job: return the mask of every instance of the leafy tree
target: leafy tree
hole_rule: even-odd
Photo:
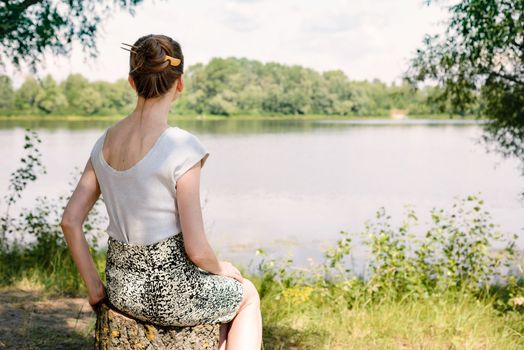
[[[67,99],[64,95],[59,87],[51,75],[47,75],[42,81],[42,88],[36,97],[36,104],[38,108],[47,114],[50,114],[58,111],[68,105]]]
[[[352,97],[352,91],[350,87],[350,81],[343,71],[339,70],[331,70],[323,73],[322,76],[324,82],[322,88],[318,90],[313,97],[314,112],[321,114],[327,110],[330,114],[335,114],[346,115],[351,114],[351,110],[353,106]]]
[[[6,109],[8,110],[12,108],[14,101],[14,91],[10,77],[9,77],[5,75],[0,75],[0,97],[1,95],[0,104],[0,109]]]
[[[32,111],[36,106],[36,98],[40,91],[41,87],[37,80],[32,77],[33,76],[28,76],[20,87],[15,93],[15,105],[18,109],[23,110],[27,110]]]
[[[380,106],[385,102],[379,100],[388,95],[384,91],[385,86],[381,86],[379,81],[370,82],[365,80],[363,81],[352,81],[350,84],[350,88],[352,92],[352,114],[360,116],[377,115],[385,115],[387,111],[381,110]]]
[[[97,56],[96,41],[97,30],[104,17],[115,12],[118,8],[127,9],[134,16],[134,7],[143,0],[117,0],[113,1],[95,0],[71,0],[65,1],[43,0],[11,0],[0,2],[0,65],[5,66],[6,61],[10,60],[17,68],[23,64],[29,66],[35,74],[37,63],[41,61],[42,54],[48,49],[55,55],[69,55],[74,40],[78,40],[84,50],[88,51],[92,57]]]
[[[77,73],[78,74],[69,74],[67,78],[60,84],[60,87],[68,101],[69,106],[75,108],[79,107],[82,102],[79,100],[81,99],[85,89],[90,85],[89,81],[82,75]]]
[[[131,109],[136,100],[136,93],[131,88],[127,80],[125,79],[120,79],[113,83],[102,81],[97,81],[91,84],[92,88],[99,93],[102,103],[99,110],[111,113],[119,113],[126,108]]]
[[[82,113],[89,114],[94,114],[98,112],[102,108],[103,104],[103,100],[102,96],[99,91],[90,86],[82,90],[82,94],[77,98],[76,105]]]
[[[484,142],[499,151],[505,156],[517,156],[524,162],[524,0],[462,0],[448,8],[451,16],[444,34],[426,35],[423,42],[423,48],[418,50],[405,74],[405,78],[412,84],[416,86],[421,82],[430,80],[436,82],[440,88],[433,100],[441,104],[448,104],[454,112],[464,113],[473,112],[490,118],[490,123],[485,124]],[[428,4],[439,1],[425,0]]]

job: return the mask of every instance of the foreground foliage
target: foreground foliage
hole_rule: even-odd
[[[416,213],[410,208],[400,227],[393,228],[383,207],[379,209],[374,220],[368,221],[365,230],[353,235],[343,230],[336,245],[327,250],[323,264],[309,270],[293,269],[291,260],[265,259],[259,267],[263,273],[260,282],[267,337],[272,348],[284,348],[293,343],[309,348],[338,349],[422,349],[521,349],[524,345],[524,289],[522,256],[514,249],[514,237],[498,232],[487,211],[483,209],[483,201],[474,195],[455,201],[450,210],[434,209],[430,213],[431,221],[427,228],[417,232],[413,227],[419,222]],[[350,265],[352,242],[358,237],[371,256],[367,262],[368,276],[356,275]]]

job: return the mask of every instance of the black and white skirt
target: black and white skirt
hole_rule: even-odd
[[[214,274],[199,268],[189,259],[185,252],[182,232],[168,238],[150,245],[138,245],[121,242],[109,236],[105,271],[106,275],[106,291],[109,302],[119,310],[140,320],[164,326],[191,326],[201,324],[223,323],[231,321],[238,311],[243,295],[243,284],[233,278]]]

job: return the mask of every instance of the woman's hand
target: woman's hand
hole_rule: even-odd
[[[93,294],[89,293],[88,301],[93,311],[96,312],[99,306],[107,297],[106,289],[104,285],[101,291],[99,290]]]
[[[217,273],[220,275],[231,277],[239,281],[239,282],[243,282],[243,278],[241,275],[240,271],[233,265],[229,262],[225,261],[220,261],[219,263],[220,267],[220,271]]]

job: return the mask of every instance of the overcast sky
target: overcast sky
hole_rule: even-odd
[[[142,35],[153,33],[169,35],[181,43],[187,66],[198,62],[207,63],[211,57],[244,57],[265,62],[271,61],[287,64],[297,64],[313,68],[319,71],[342,69],[350,79],[379,79],[388,83],[399,82],[408,60],[421,45],[424,34],[442,32],[444,28],[442,22],[449,16],[445,8],[440,4],[425,5],[423,0],[329,0],[318,1],[306,0],[203,0],[187,1],[146,0],[136,8],[135,16],[124,10],[112,15],[99,27],[98,46],[100,53],[97,59],[86,58],[79,45],[75,44],[71,58],[46,57],[46,67],[40,71],[42,75],[50,73],[58,80],[62,80],[70,73],[81,73],[90,80],[101,80],[112,81],[122,78],[127,78],[128,52],[120,49],[120,42],[132,43]],[[18,73],[9,68],[7,73],[13,78],[15,87],[20,86],[25,73]]]

